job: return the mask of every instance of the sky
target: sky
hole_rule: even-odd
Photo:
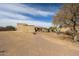
[[[2,4],[4,3],[0,4],[0,26],[16,26],[17,23],[25,23],[29,25],[39,26],[44,27],[48,27],[52,26],[53,15],[54,16],[55,16],[57,11],[59,10],[62,4],[56,3],[58,4],[54,3],[32,3],[20,4],[22,3],[16,4],[17,3],[13,4],[14,3],[10,4]]]

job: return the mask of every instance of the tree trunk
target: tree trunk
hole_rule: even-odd
[[[76,22],[74,20],[73,29],[73,37],[74,41],[77,41],[77,33],[76,26]]]

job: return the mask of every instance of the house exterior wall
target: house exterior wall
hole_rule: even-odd
[[[22,24],[17,24],[17,31],[24,32],[34,32],[34,26],[30,25]]]
[[[68,27],[64,28],[66,27],[62,28],[61,27],[60,32],[66,32],[70,30],[70,28]]]
[[[71,31],[71,27],[63,27],[59,30],[62,32],[64,32]],[[79,26],[76,26],[76,30],[78,31],[79,34]],[[72,26],[72,28],[73,28],[73,27]]]

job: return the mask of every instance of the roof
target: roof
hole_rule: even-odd
[[[30,25],[23,23],[17,23],[17,25],[21,25],[28,26],[33,26],[35,25]]]

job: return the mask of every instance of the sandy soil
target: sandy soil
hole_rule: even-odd
[[[9,32],[5,31],[7,32],[0,32],[0,55],[5,56],[5,55],[8,56],[55,56],[53,55],[58,56],[59,56],[63,55],[61,56],[66,55],[64,56],[73,55],[79,55],[79,45],[78,47],[79,44],[71,41],[72,40],[68,40],[68,38],[62,38],[64,39],[60,38],[64,35],[58,34],[60,35],[53,33],[38,33],[35,35],[32,33],[28,33],[18,32],[14,31],[16,32]]]

